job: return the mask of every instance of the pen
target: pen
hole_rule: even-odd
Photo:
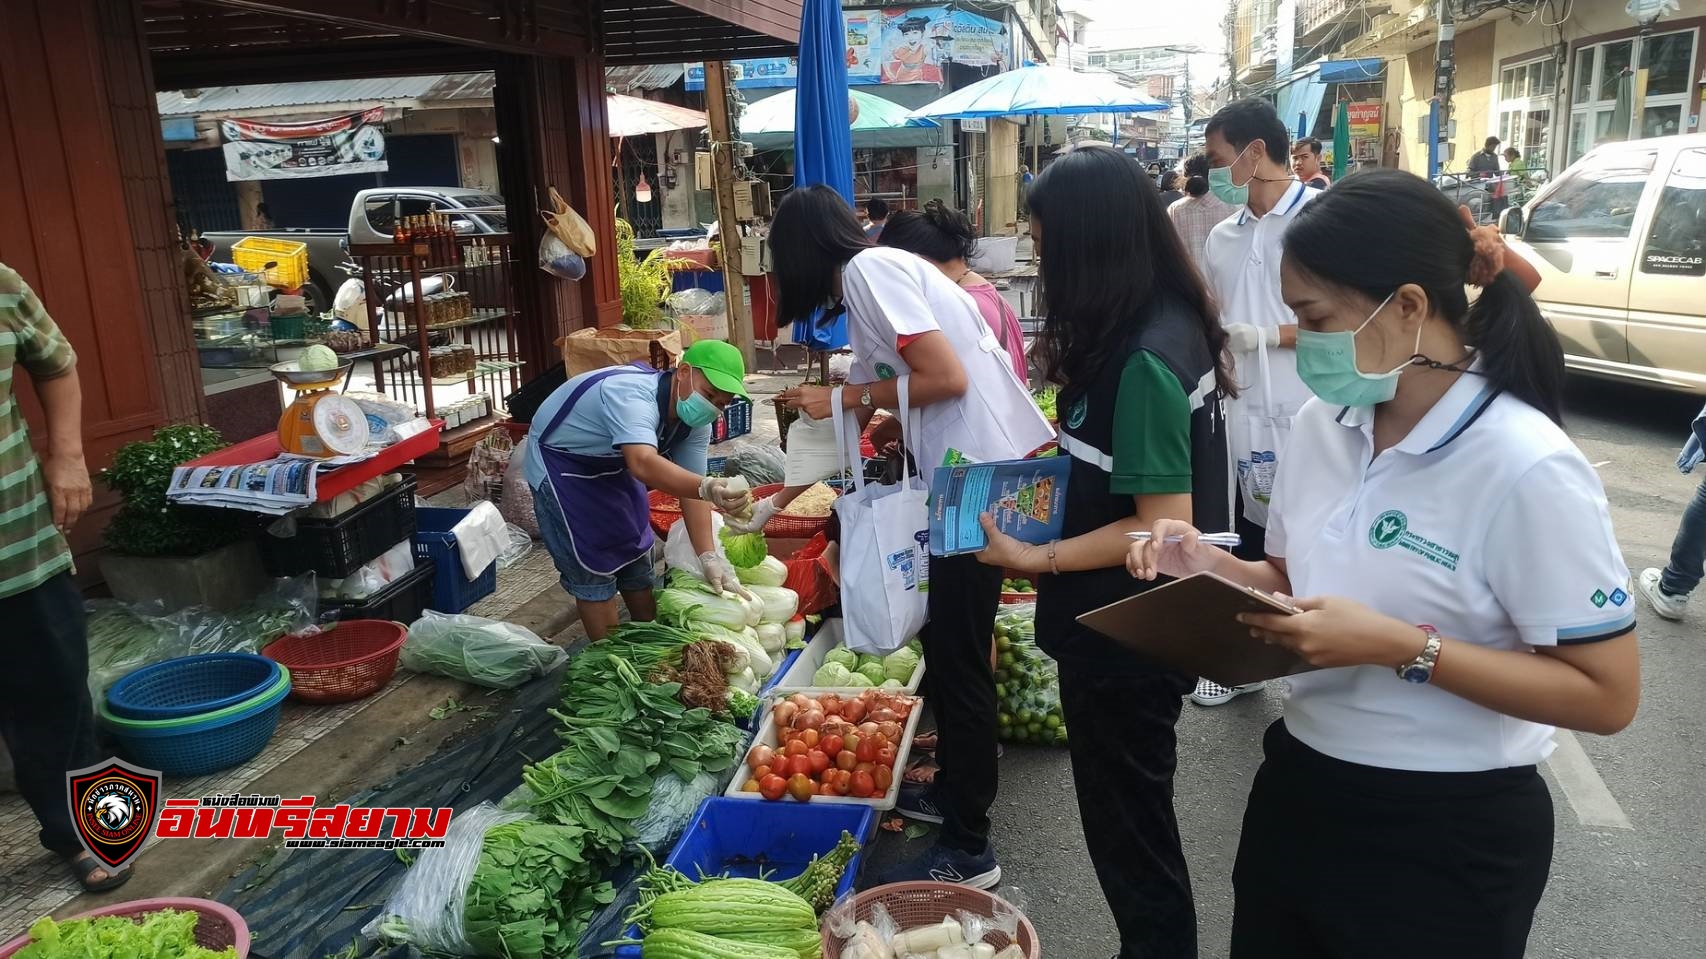
[[[1205,533],[1199,534],[1199,542],[1206,544],[1230,548],[1241,545],[1241,538],[1238,534],[1231,532],[1222,533]],[[1144,531],[1126,533],[1129,539],[1138,542],[1146,542],[1152,540],[1152,533]],[[1182,537],[1178,535],[1165,536],[1164,542],[1171,543],[1177,543],[1182,541]]]

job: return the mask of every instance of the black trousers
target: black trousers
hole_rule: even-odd
[[[66,773],[98,762],[93,711],[87,684],[88,657],[83,600],[69,573],[63,573],[28,591],[0,599],[0,623],[6,624],[0,644],[0,732],[13,759],[18,789],[40,823],[39,841],[52,852],[69,855],[82,848],[70,819]]]
[[[1347,763],[1312,750],[1287,732],[1282,719],[1271,726],[1264,739],[1265,758],[1252,786],[1233,877],[1236,896],[1230,955],[1234,959],[1441,959],[1447,957],[1522,959],[1534,912],[1548,877],[1553,841],[1553,808],[1546,786],[1533,766],[1464,773],[1414,772]]]
[[[1083,832],[1101,889],[1116,921],[1121,940],[1120,959],[1196,959],[1197,925],[1190,880],[1173,804],[1176,761],[1176,724],[1191,677],[1158,671],[1125,672],[1108,670],[1086,660],[1062,659],[1059,664],[1062,703]]]
[[[989,812],[998,790],[997,743],[997,699],[989,655],[1002,578],[1002,569],[979,562],[974,554],[931,558],[928,601],[929,620],[923,635],[924,651],[929,667],[929,701],[938,725],[937,775],[933,798],[945,817],[938,842],[947,847],[976,855],[986,848],[990,826]]]
[[[1265,545],[1265,527],[1259,525],[1245,517],[1242,496],[1240,492],[1235,494],[1235,524],[1233,529],[1240,537],[1240,545],[1230,551],[1239,559],[1252,562],[1260,561],[1266,558]]]

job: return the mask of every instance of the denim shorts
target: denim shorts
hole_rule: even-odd
[[[572,538],[556,498],[551,492],[535,487],[532,491],[540,536],[552,557],[564,590],[579,601],[601,602],[613,599],[619,593],[630,593],[651,590],[655,584],[654,564],[649,552],[611,575],[600,574],[586,570],[577,560],[573,551]]]

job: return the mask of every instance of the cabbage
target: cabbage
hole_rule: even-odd
[[[882,658],[875,655],[865,653],[861,653],[857,655],[857,665],[855,668],[873,664],[881,666],[882,662]]]
[[[748,568],[736,568],[737,576],[741,583],[750,586],[780,587],[784,585],[788,574],[788,568],[784,562],[767,554],[758,565]],[[801,625],[803,631],[803,620]]]
[[[858,672],[854,672],[849,675],[847,682],[843,684],[848,687],[861,688],[868,688],[874,685],[868,676]]]
[[[298,359],[298,369],[305,372],[326,371],[336,370],[341,364],[336,353],[327,346],[317,344],[308,347],[301,352]]]
[[[858,655],[851,650],[843,646],[838,646],[830,651],[825,657],[825,663],[833,662],[841,665],[850,671],[858,666]]]
[[[868,663],[860,666],[855,673],[868,679],[871,685],[875,686],[888,678],[884,673],[880,663]]]
[[[887,678],[897,680],[904,683],[910,680],[918,665],[920,658],[916,653],[906,646],[884,657],[882,664],[882,673]]]
[[[761,645],[768,654],[776,655],[783,651],[786,643],[786,638],[783,628],[780,624],[768,623],[762,623],[755,629]]]
[[[786,587],[753,585],[747,588],[762,603],[763,609],[759,622],[781,625],[785,623],[795,615],[799,605],[798,594]]]
[[[805,634],[806,620],[802,617],[797,615],[784,625],[786,643],[792,648],[795,644],[803,644]]]
[[[838,663],[827,663],[815,672],[813,676],[813,685],[823,687],[846,687],[854,684],[849,681],[853,674],[844,666]]]
[[[701,638],[719,641],[733,651],[733,659],[728,669],[731,676],[737,674],[742,670],[750,667],[750,656],[747,651],[745,643],[739,640],[738,634],[718,628],[714,631],[708,628],[698,634]]]
[[[734,688],[750,694],[756,694],[762,685],[752,670],[748,668],[743,670],[738,674],[729,676],[729,685]]]
[[[893,679],[886,679],[878,688],[892,690],[902,690],[905,688],[903,682]]]
[[[922,642],[920,638],[915,636],[904,645],[922,657],[924,651]]]
[[[726,526],[719,532],[726,555],[732,565],[739,569],[748,569],[759,565],[768,555],[768,548],[763,532],[747,533],[734,533]]]
[[[658,618],[666,624],[692,631],[703,625],[723,626],[733,630],[743,629],[748,623],[750,609],[745,602],[736,596],[677,588],[672,582],[671,586],[656,593]]]

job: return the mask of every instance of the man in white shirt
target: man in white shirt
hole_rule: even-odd
[[[1279,276],[1283,237],[1293,215],[1319,193],[1295,179],[1290,168],[1289,135],[1273,107],[1262,100],[1246,99],[1229,104],[1211,118],[1204,133],[1211,193],[1239,210],[1210,231],[1201,262],[1210,288],[1220,306],[1242,395],[1228,404],[1229,446],[1237,462],[1237,531],[1243,539],[1237,555],[1253,560],[1263,558],[1267,508],[1273,473],[1292,419],[1310,395],[1295,371],[1296,319],[1281,297]],[[1191,698],[1201,705],[1217,705],[1258,687],[1225,688],[1203,679]]]

